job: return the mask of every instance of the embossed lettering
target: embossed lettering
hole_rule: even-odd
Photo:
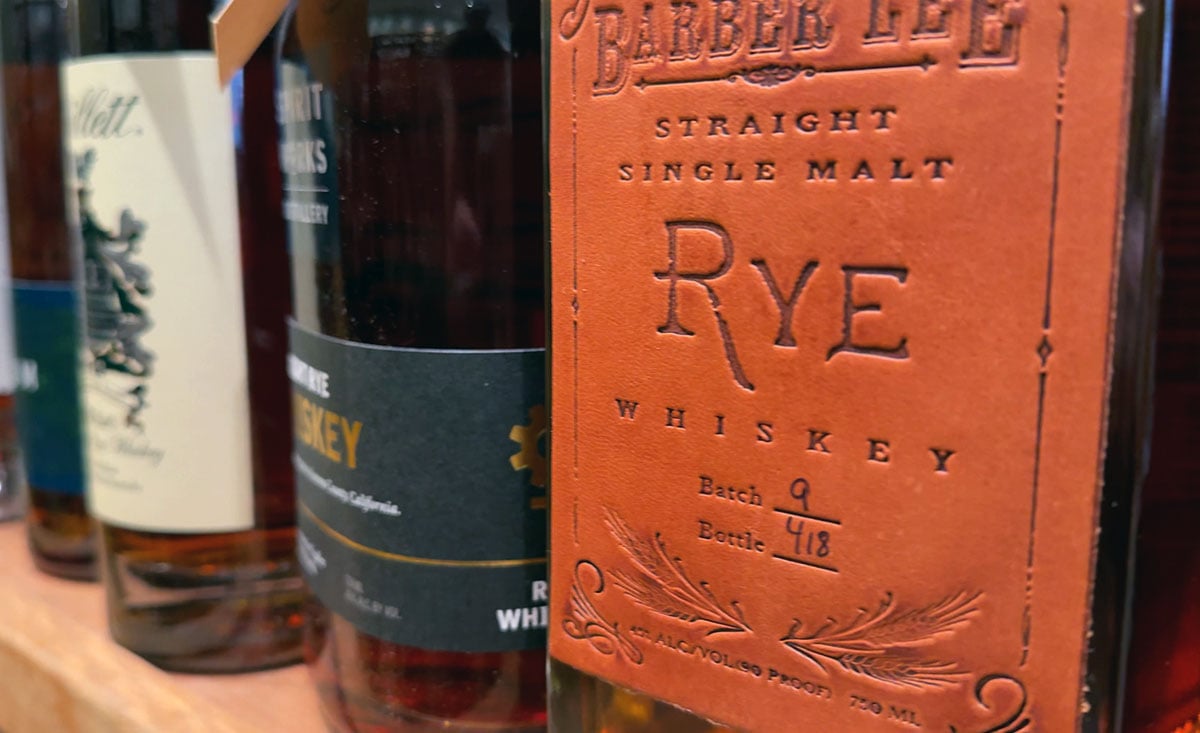
[[[1011,65],[1017,63],[1020,25],[1022,12],[1021,7],[1016,0],[970,0],[970,36],[968,48],[963,54],[961,64],[965,66],[990,65]]]
[[[617,404],[620,417],[630,420],[636,419],[636,411],[639,404],[637,401],[633,401],[621,398],[614,398]]]
[[[628,77],[629,70],[625,54],[622,47],[627,33],[627,23],[623,12],[619,7],[596,8],[595,14],[598,42],[597,67],[597,79],[593,86],[594,94],[599,95],[615,94],[623,88]]]
[[[936,472],[941,473],[948,473],[947,464],[950,458],[955,455],[955,451],[947,449],[931,448],[931,452],[935,458],[937,463]]]
[[[818,261],[810,261],[805,265],[792,287],[790,294],[785,299],[777,282],[765,260],[757,259],[750,262],[760,273],[779,312],[780,318],[780,323],[775,345],[783,347],[796,348],[796,343],[792,330],[792,324],[795,306],[809,279],[818,266]]]
[[[677,0],[672,3],[672,44],[670,54],[670,60],[683,60],[700,58],[701,53],[700,40],[695,28],[695,24],[699,11],[698,4],[689,0]]]
[[[894,42],[898,40],[896,32],[900,12],[892,9],[891,0],[870,0],[870,18],[868,28],[864,38],[867,43],[877,43]]]
[[[828,351],[826,362],[841,353],[859,354],[899,360],[908,359],[907,337],[901,336],[896,344],[891,346],[859,344],[853,340],[853,320],[856,314],[867,312],[882,312],[882,306],[878,303],[856,303],[854,296],[854,285],[856,277],[886,277],[895,279],[902,284],[907,281],[908,269],[887,267],[881,268],[846,266],[842,268],[844,276],[843,325],[843,340]]]
[[[703,288],[707,296],[716,321],[726,357],[734,377],[738,384],[745,389],[753,391],[754,387],[748,379],[738,357],[730,328],[720,309],[720,300],[715,291],[709,283],[726,275],[732,266],[734,249],[733,241],[725,229],[715,222],[699,221],[675,221],[666,223],[668,235],[668,269],[654,273],[657,279],[669,281],[667,322],[657,329],[660,333],[693,337],[695,332],[685,327],[679,319],[678,290],[680,282],[692,282]],[[721,244],[723,256],[720,264],[712,271],[687,273],[679,271],[679,233],[689,231],[693,234],[703,234],[717,237]]]

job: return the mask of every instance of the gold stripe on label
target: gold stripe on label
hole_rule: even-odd
[[[488,560],[454,560],[431,558],[424,558],[389,552],[366,546],[347,537],[331,527],[317,516],[311,509],[301,502],[297,502],[299,507],[309,519],[313,522],[327,535],[338,542],[357,551],[387,560],[412,564],[445,567],[464,567],[495,568],[529,566],[547,563],[547,557]]]

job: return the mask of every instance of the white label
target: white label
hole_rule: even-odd
[[[89,504],[95,517],[120,527],[161,532],[216,532],[244,530],[253,525],[253,496],[250,464],[248,390],[231,96],[218,85],[215,59],[210,52],[92,57],[66,63],[63,75],[69,106],[68,142],[75,159],[75,187],[84,258],[86,334],[82,350],[86,397]]]
[[[6,178],[0,163],[0,395],[12,395],[16,390],[16,361],[13,322],[13,312],[9,230]],[[0,126],[0,162],[5,160],[4,143],[6,136]],[[0,85],[0,97],[4,90]]]

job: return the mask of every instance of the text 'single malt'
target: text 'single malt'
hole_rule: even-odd
[[[898,730],[983,731],[1115,729],[1137,717],[1141,731],[1169,731],[1195,717],[1200,701],[1192,620],[1200,587],[1194,543],[1142,538],[1171,569],[1127,577],[1153,397],[1179,403],[1159,406],[1146,517],[1169,536],[1193,538],[1199,495],[1186,471],[1166,476],[1178,430],[1195,437],[1196,331],[1182,315],[1189,243],[1169,240],[1166,281],[1160,280],[1152,234],[1162,121],[1164,3],[1019,0],[736,0],[657,2],[554,0],[548,11],[552,376],[551,728],[556,732]],[[1128,667],[1129,588],[1137,587],[1139,618],[1170,619],[1157,633],[1142,622]],[[1122,677],[1127,667],[1161,678],[1163,694],[1138,696]],[[1149,353],[1157,337],[1163,368],[1156,382]],[[1157,587],[1173,588],[1178,600],[1152,599]],[[1158,290],[1169,310],[1155,329]]]

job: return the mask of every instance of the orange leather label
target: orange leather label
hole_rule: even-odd
[[[1081,716],[1086,645],[1126,146],[1133,10],[1120,0],[552,0],[549,24],[553,410],[551,654],[581,670],[729,724],[756,731],[986,730],[1074,731]]]

